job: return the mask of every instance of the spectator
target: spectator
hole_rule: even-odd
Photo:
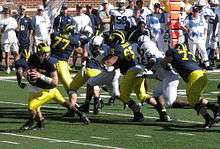
[[[34,46],[35,44],[34,51],[35,49],[35,48],[38,44],[43,42],[46,43],[50,44],[50,32],[51,26],[49,16],[44,13],[44,9],[43,5],[39,5],[37,11],[37,13],[34,17],[33,15],[32,22],[33,30],[33,34]]]
[[[99,11],[99,14],[98,15],[100,19],[100,32],[104,33],[108,33],[110,30],[110,25],[111,19],[108,9],[108,3],[102,3],[103,9]]]
[[[93,32],[96,33],[96,32],[99,27],[100,22],[98,16],[94,14],[93,15],[93,10],[94,10],[92,6],[93,5],[86,5],[86,13],[85,14],[89,16],[91,21]]]
[[[114,6],[107,1],[109,0],[100,0],[100,4],[98,8],[98,11],[102,11],[104,8],[105,7],[107,7],[107,10],[109,14],[110,10],[114,9]],[[105,3],[105,6],[104,5]]]
[[[26,7],[24,5],[20,5],[22,6],[19,6],[19,12],[17,20],[18,23],[17,34],[18,39],[19,43],[19,53],[22,53],[26,51],[26,52],[29,51],[30,43],[30,36],[32,33],[33,32],[32,27],[32,21],[30,17],[28,15],[27,17],[26,11]]]
[[[10,8],[5,7],[3,10],[3,18],[0,22],[0,24],[2,36],[1,40],[3,49],[5,53],[5,58],[6,72],[8,75],[11,71],[10,66],[10,52],[13,51],[14,59],[15,60],[19,59],[18,58],[18,39],[17,40],[15,29],[16,29],[18,25],[16,20],[15,19],[11,17],[11,12]]]
[[[59,15],[55,18],[53,26],[54,31],[58,32],[62,32],[62,30],[66,24],[73,24],[73,19],[74,18],[70,17],[69,13],[69,9],[68,9],[67,5],[63,5],[61,9],[61,11]]]
[[[81,30],[86,26],[92,26],[91,20],[90,20],[89,16],[83,13],[83,8],[81,4],[77,4],[76,7],[76,16],[73,17],[74,24],[75,24],[77,28],[76,31],[78,33],[80,33],[80,29]]]

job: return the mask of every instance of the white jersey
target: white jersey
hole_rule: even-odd
[[[80,16],[74,16],[73,19],[74,23],[76,26],[77,27],[76,30],[77,33],[80,33],[80,30],[84,28],[86,26],[91,26],[92,25],[91,20],[89,16],[85,14],[81,14]]]
[[[92,50],[91,47],[92,49],[91,45],[91,41],[85,45],[85,50],[87,51],[88,55],[89,58],[93,58],[94,59],[101,64],[103,60],[104,57],[108,55],[109,47],[108,45],[104,44],[101,45],[100,50],[100,55],[96,56],[98,57],[93,57],[93,55],[91,51]]]
[[[18,38],[17,40],[15,29],[16,29],[18,25],[16,20],[14,18],[10,17],[8,18],[4,18],[1,20],[0,21],[0,25],[1,29],[3,26],[4,30],[4,31],[1,38],[3,44],[8,43],[16,43],[18,42]]]
[[[184,26],[188,28],[189,30],[189,39],[193,41],[195,43],[199,43],[199,41],[204,40],[206,37],[206,32],[205,32],[207,29],[207,23],[205,19],[202,15],[201,15],[196,18],[191,17],[193,16],[189,16],[185,19],[184,24]]]
[[[50,38],[50,34],[49,34],[51,27],[50,21],[48,16],[46,15],[41,16],[37,15],[35,16],[33,16],[32,20],[35,36],[35,40],[43,40],[41,41],[48,40]]]
[[[217,8],[215,11],[215,13],[218,18],[218,23],[220,23],[220,8]],[[220,34],[220,28],[219,24],[217,29],[216,27],[216,29],[218,33],[219,36]]]
[[[123,30],[121,31],[125,30],[126,25],[129,18],[130,17],[133,15],[133,10],[129,9],[122,10],[114,9],[110,11],[110,15],[115,19],[113,21],[115,22],[111,22],[113,25],[113,30]]]

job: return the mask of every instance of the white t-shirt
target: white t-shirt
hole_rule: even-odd
[[[91,21],[88,15],[84,14],[83,14],[79,16],[74,16],[73,19],[74,23],[76,26],[77,27],[76,30],[77,33],[80,33],[80,30],[84,28],[86,26],[91,26],[91,24],[92,26]]]
[[[194,18],[190,16],[186,18],[184,22],[184,26],[186,26],[189,30],[189,38],[194,42],[198,43],[205,39],[206,36],[205,31],[206,30],[207,30],[208,25],[205,19],[202,15],[201,15],[196,18]]]
[[[44,16],[35,15],[37,16],[33,16],[32,21],[33,19],[33,24],[35,35],[35,39],[38,40],[48,40],[50,38],[49,31],[51,28],[50,20],[49,19],[47,15],[42,15]]]
[[[2,39],[1,39],[3,44],[8,43],[16,43],[18,42],[18,38],[17,40],[15,29],[16,29],[18,25],[16,20],[14,18],[10,17],[8,18],[4,18],[1,20],[0,21],[0,27],[4,27],[5,29],[2,35]]]

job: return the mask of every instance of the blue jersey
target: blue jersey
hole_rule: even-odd
[[[166,52],[166,56],[171,56],[173,59],[171,63],[172,67],[176,70],[186,83],[187,81],[188,83],[188,78],[191,73],[192,72],[196,70],[201,70],[201,69],[195,59],[194,55],[190,52],[187,50],[170,49]]]
[[[135,60],[136,56],[134,51],[132,51],[132,48],[130,44],[126,42],[126,43],[119,45],[115,47],[115,54],[119,55],[118,56],[118,59],[115,65],[114,66],[115,68],[119,68],[122,74],[124,74],[132,67],[136,65],[136,64]]]
[[[19,17],[17,21],[18,21],[19,28],[17,32],[17,35],[20,45],[24,45],[24,44],[26,45],[30,43],[29,34],[30,30],[32,30],[33,29],[32,24],[31,18],[30,18],[27,16],[22,16],[24,17]]]
[[[23,58],[21,58],[15,61],[15,67],[16,69],[21,68],[24,70],[27,70],[28,68],[28,62]]]
[[[43,74],[48,77],[51,77],[51,73],[55,71],[56,71],[56,69],[55,64],[57,63],[57,59],[56,59],[52,57],[50,57],[46,60],[42,62],[40,60],[37,55],[38,54],[33,54],[33,56],[32,54],[28,60],[28,65],[29,69],[34,69],[38,71],[39,73]],[[54,87],[44,81],[43,81],[40,79],[38,79],[37,82],[34,83],[30,82],[31,85],[36,86],[43,89],[49,89],[54,88]]]
[[[57,32],[55,32],[51,34],[51,56],[57,58],[58,60],[62,60],[67,61],[69,58],[72,52],[73,51],[80,40],[80,37],[78,36],[71,35],[67,37],[66,37],[61,34]]]
[[[56,31],[62,32],[65,25],[69,24],[73,24],[73,20],[72,17],[69,16],[59,15],[55,18],[53,26],[53,29]]]

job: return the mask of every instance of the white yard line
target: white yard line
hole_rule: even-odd
[[[18,145],[21,143],[9,141],[0,141],[0,142],[9,144]]]
[[[185,133],[179,132],[178,134],[182,135],[193,136],[196,134],[189,133]]]
[[[101,140],[109,140],[109,138],[102,137],[94,136],[90,136],[90,138]]]
[[[120,113],[115,113],[105,112],[101,112],[99,113],[107,115],[120,116],[129,117],[133,117],[133,115]],[[186,123],[192,123],[199,124],[203,124],[204,122],[193,121],[183,120],[177,120],[175,121]],[[21,105],[26,106],[27,104],[22,103],[8,102],[4,101],[0,101],[0,103],[7,104]],[[63,107],[51,106],[42,106],[45,108],[49,108],[62,109],[67,109]],[[151,119],[158,119],[158,117],[147,116],[143,116],[146,118]],[[219,125],[218,123],[217,125]]]
[[[152,136],[146,135],[137,134],[134,136],[138,137],[151,138],[152,138]]]
[[[55,139],[48,138],[35,136],[24,135],[12,133],[0,133],[0,134],[4,135],[13,136],[19,137],[32,139],[39,140],[49,141],[53,141],[61,143],[67,143],[80,145],[87,146],[97,147],[101,148],[116,149],[122,149],[124,148],[110,146],[97,144],[89,143],[80,142],[76,141],[65,140]]]

